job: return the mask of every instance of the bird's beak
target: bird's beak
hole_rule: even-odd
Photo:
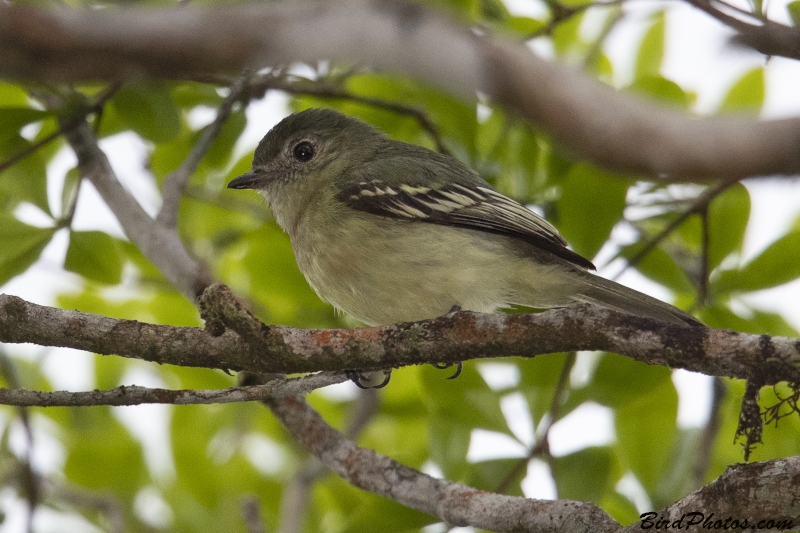
[[[263,182],[268,178],[265,174],[252,171],[242,175],[232,180],[226,187],[230,189],[258,189]]]

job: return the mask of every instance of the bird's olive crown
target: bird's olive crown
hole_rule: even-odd
[[[343,155],[338,152],[340,148],[347,146],[347,157],[352,158],[367,145],[379,143],[384,139],[382,134],[367,124],[334,111],[325,109],[308,109],[285,118],[266,134],[256,149],[253,162],[253,169],[266,166],[283,158],[293,165],[315,162],[320,158],[329,159]]]

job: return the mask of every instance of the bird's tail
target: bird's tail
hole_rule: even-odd
[[[689,314],[671,305],[617,283],[587,272],[576,272],[580,277],[582,282],[578,291],[572,296],[572,300],[585,302],[639,316],[648,317],[678,325],[699,326],[701,322]]]

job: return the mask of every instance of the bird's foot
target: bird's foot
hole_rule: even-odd
[[[457,378],[461,373],[463,369],[463,363],[459,361],[455,363],[435,363],[431,365],[436,368],[441,370],[449,368],[455,365],[457,367],[454,373],[450,376],[445,379],[451,380]]]
[[[345,375],[357,386],[362,389],[379,389],[385,387],[389,382],[391,378],[392,368],[376,372],[364,372],[357,370],[349,370],[345,371]],[[380,382],[379,374],[383,373],[383,378]]]

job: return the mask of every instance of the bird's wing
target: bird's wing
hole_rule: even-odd
[[[412,185],[390,186],[379,180],[368,180],[345,187],[338,195],[339,199],[353,209],[381,216],[484,231],[519,238],[584,268],[595,269],[591,262],[567,248],[567,243],[553,226],[541,217],[517,202],[508,198],[489,187],[471,183],[450,183],[442,185]]]

